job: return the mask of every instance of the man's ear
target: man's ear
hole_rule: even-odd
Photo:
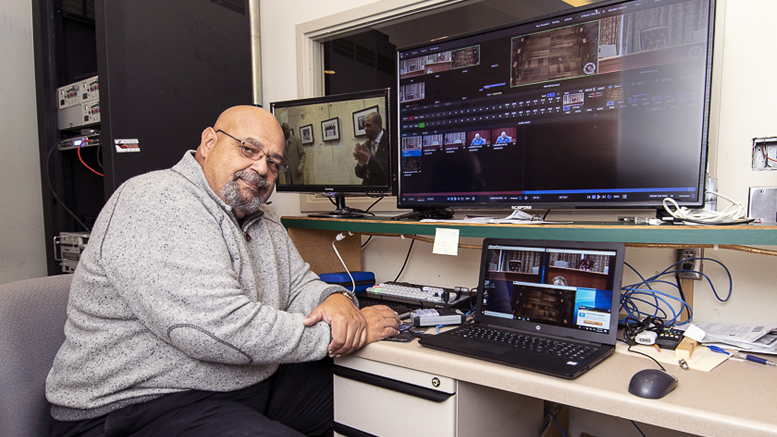
[[[217,136],[216,132],[211,126],[202,131],[201,138],[201,142],[198,149],[203,158],[207,156],[216,144],[217,140]]]

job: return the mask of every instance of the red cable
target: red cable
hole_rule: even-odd
[[[86,143],[91,142],[91,140],[85,139],[79,144],[79,145],[77,149],[78,158],[85,167],[96,174],[102,177],[104,176],[103,174],[93,169],[88,165],[86,164],[82,158],[81,153],[80,151],[82,146]]]
[[[777,159],[771,158],[767,153],[766,149],[764,145],[759,146],[761,147],[762,154],[765,159],[769,161],[772,161],[777,162]]]

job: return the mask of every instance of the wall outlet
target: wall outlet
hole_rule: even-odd
[[[680,263],[676,265],[677,277],[683,279],[688,279],[699,280],[701,279],[703,250],[702,248],[686,248],[682,249],[677,249],[677,259]]]
[[[777,137],[771,137],[767,138],[753,138],[752,157],[752,167],[754,171],[773,171],[777,170]]]

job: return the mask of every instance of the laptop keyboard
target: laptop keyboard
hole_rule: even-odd
[[[524,334],[519,334],[501,330],[483,327],[475,324],[463,326],[450,332],[448,334],[469,338],[483,339],[535,352],[558,356],[573,360],[582,361],[597,352],[598,348],[552,339]]]

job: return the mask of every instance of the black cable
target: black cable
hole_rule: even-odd
[[[367,239],[361,246],[362,249],[370,242],[373,236],[371,234]]]
[[[381,196],[374,202],[364,211],[365,213],[369,212],[372,207],[373,207],[382,200],[385,197]]]
[[[70,210],[58,196],[53,186],[51,181],[50,160],[52,154],[55,148],[57,148],[60,143],[55,143],[53,147],[50,150],[47,156],[47,165],[46,167],[48,184],[52,195],[57,201],[59,206],[61,207],[74,218],[75,221],[84,228],[87,232],[91,232],[91,229],[82,222],[73,211]]]
[[[639,427],[634,420],[631,420],[631,422],[638,431],[642,436],[642,437],[646,437],[646,436],[642,430]]]
[[[542,221],[545,221],[550,211],[550,209],[548,209],[543,216]]]
[[[407,254],[401,269],[400,270],[398,274],[394,280],[394,282],[398,281],[398,280],[402,273],[406,265],[412,250],[415,240],[416,239],[411,239],[411,243],[408,250]]]
[[[623,337],[622,341],[628,345],[628,352],[638,354],[646,357],[652,360],[664,371],[666,371],[662,364],[653,357],[640,351],[632,350],[632,346],[637,344],[634,338],[641,332],[648,330],[663,330],[663,321],[651,317],[647,317],[641,321],[638,321],[632,318],[627,318],[623,332]]]
[[[101,153],[102,143],[98,141],[97,148],[96,159],[97,157],[97,162],[100,168],[102,169],[104,168],[102,162],[101,157]]]

